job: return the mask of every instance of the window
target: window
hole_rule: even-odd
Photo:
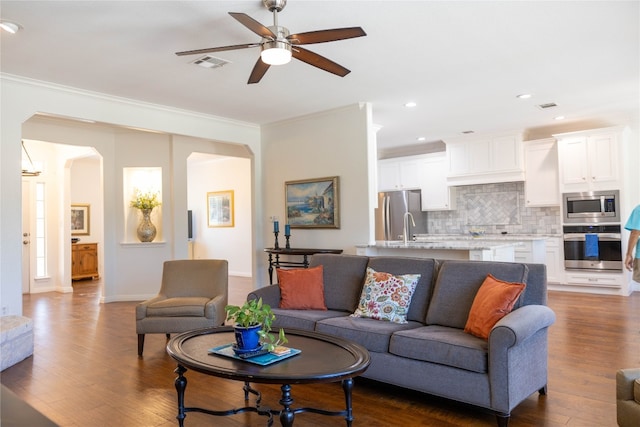
[[[36,216],[35,214],[36,224],[35,238],[36,244],[36,278],[45,277],[47,273],[46,264],[46,240],[45,217],[45,184],[39,181],[36,185]]]

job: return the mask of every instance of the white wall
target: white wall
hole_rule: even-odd
[[[210,160],[203,160],[199,154],[194,162],[191,158],[188,162],[188,207],[193,213],[193,255],[195,259],[226,259],[229,263],[229,275],[252,277],[252,214],[251,160],[247,159],[230,157],[218,157],[210,156]],[[207,193],[232,190],[234,194],[234,227],[209,227],[207,215]]]
[[[200,152],[215,151],[211,141],[221,142],[260,160],[260,132],[258,126],[196,113],[138,102],[20,78],[3,74],[0,79],[2,119],[0,149],[0,228],[2,239],[0,250],[0,302],[2,315],[22,314],[21,259],[22,244],[20,203],[22,197],[20,168],[21,150],[20,140],[24,137],[23,126],[35,113],[44,113],[142,129],[148,129],[175,135],[172,140],[155,147],[161,155],[153,163],[167,168],[167,177],[163,185],[172,194],[169,208],[163,210],[164,245],[139,247],[121,245],[123,225],[122,167],[130,165],[141,166],[149,153],[135,157],[126,155],[128,147],[126,138],[116,142],[117,136],[80,126],[72,132],[62,127],[46,133],[46,138],[30,137],[46,141],[95,147],[103,159],[104,225],[104,274],[103,301],[142,299],[157,292],[162,261],[170,257],[187,257],[186,241],[174,239],[176,235],[186,231],[186,222],[172,222],[176,212],[185,212],[187,208],[186,191],[186,150],[194,144]],[[252,160],[252,176],[254,188],[260,175],[261,161]],[[191,145],[178,148],[175,141],[191,137]],[[257,235],[254,244],[262,247],[261,236]],[[262,224],[256,224],[253,214],[254,228],[261,229]],[[259,212],[261,207],[258,203],[254,210]],[[253,199],[262,200],[254,194]],[[234,151],[226,146],[225,151]]]
[[[291,246],[302,248],[331,248],[344,249],[344,253],[355,253],[355,244],[367,242],[372,231],[369,219],[372,214],[371,204],[369,153],[375,146],[372,142],[370,104],[359,104],[268,125],[262,127],[264,174],[262,189],[265,198],[263,217],[258,219],[265,225],[263,238],[267,245],[272,248],[274,239],[269,216],[277,216],[283,225],[286,215],[283,184],[287,181],[335,176],[339,177],[339,195],[340,229],[292,229]],[[278,241],[284,245],[282,230]],[[265,270],[262,275],[265,284],[267,275]]]

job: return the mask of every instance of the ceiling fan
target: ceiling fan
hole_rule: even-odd
[[[323,70],[343,77],[348,74],[350,70],[320,55],[303,48],[299,45],[321,43],[365,36],[367,35],[361,27],[352,27],[322,30],[291,34],[287,28],[278,25],[278,13],[286,6],[286,0],[263,0],[264,6],[273,13],[274,25],[267,27],[245,14],[229,12],[230,15],[251,31],[262,37],[260,42],[176,52],[178,56],[201,54],[224,51],[256,47],[261,47],[261,55],[258,59],[249,77],[248,84],[258,83],[265,74],[271,65],[280,65],[288,63],[292,57]]]

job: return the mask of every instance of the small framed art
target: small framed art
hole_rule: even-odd
[[[71,204],[71,235],[90,235],[90,204]]]
[[[234,194],[233,190],[213,192],[207,193],[207,209],[208,227],[234,227]]]

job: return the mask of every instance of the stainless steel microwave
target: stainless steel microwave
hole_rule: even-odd
[[[563,193],[563,214],[565,223],[620,223],[619,202],[620,204],[619,193],[618,189],[609,191],[601,191],[570,193]]]

